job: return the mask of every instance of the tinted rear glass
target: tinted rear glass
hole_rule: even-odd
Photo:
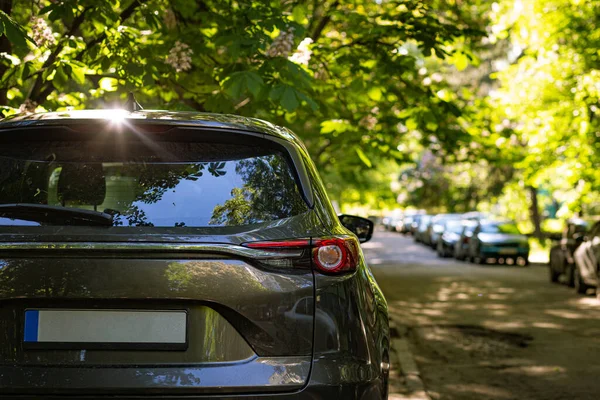
[[[492,233],[513,234],[520,234],[518,227],[514,224],[490,224],[488,225],[483,225],[481,231],[485,233]]]
[[[264,146],[218,143],[163,142],[155,143],[141,141],[108,145],[96,142],[37,141],[17,144],[2,144],[0,151],[0,206],[14,203],[43,205],[97,211],[112,215],[112,226],[133,227],[196,227],[242,225],[284,219],[304,212],[308,209],[301,195],[288,160],[282,151]],[[58,225],[37,217],[17,218],[5,212],[0,219],[0,225]]]
[[[448,221],[445,225],[445,230],[449,232],[460,233],[461,233],[464,225],[459,221]]]

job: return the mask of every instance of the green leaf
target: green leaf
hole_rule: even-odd
[[[233,74],[224,82],[223,86],[224,92],[229,96],[235,99],[240,98],[242,93],[244,89],[244,81],[243,77],[238,74]]]
[[[102,90],[110,92],[111,91],[116,91],[118,87],[118,80],[114,78],[110,78],[106,77],[105,78],[101,78],[98,85]]]
[[[58,4],[52,4],[43,8],[39,11],[39,14],[42,15],[50,12],[57,8],[60,5]]]
[[[246,85],[248,89],[254,97],[258,96],[264,84],[263,79],[256,73],[251,71],[245,72],[246,80]]]
[[[413,130],[417,129],[418,125],[416,121],[414,119],[410,118],[407,120],[406,120],[405,124],[408,130]]]
[[[362,150],[360,147],[356,146],[355,147],[355,151],[359,158],[367,167],[371,168],[372,166],[372,164],[370,160]]]
[[[398,116],[398,118],[404,119],[409,117],[417,110],[408,108],[409,109],[404,109],[399,112],[397,116]]]
[[[346,131],[351,130],[352,126],[348,120],[334,119],[336,120],[329,120],[321,122],[321,133],[324,134],[335,133],[333,132],[341,133]]]
[[[85,81],[85,69],[80,67],[75,67],[75,65],[72,69],[72,75],[71,75],[75,81],[79,84],[83,84]]]
[[[296,92],[296,94],[299,100],[302,101],[306,102],[313,111],[315,111],[319,109],[319,106],[314,100],[303,93],[299,92]]]
[[[300,105],[297,98],[295,89],[289,86],[287,86],[283,92],[281,96],[280,104],[288,111],[292,112]]]
[[[292,112],[300,106],[299,97],[300,93],[295,90],[292,86],[282,84],[274,87],[271,91],[269,97],[274,101],[278,101],[287,111]]]
[[[292,12],[292,16],[293,20],[299,24],[303,24],[305,19],[306,19],[306,8],[302,5],[297,5],[293,8]]]
[[[240,71],[232,74],[224,83],[223,87],[225,92],[231,97],[235,99],[238,99],[248,91],[255,97],[259,95],[264,85],[264,83],[260,75],[252,71]]]
[[[370,98],[375,101],[380,101],[382,97],[382,93],[383,95],[381,88],[377,87],[371,87],[367,93],[369,97]]]
[[[23,27],[21,26],[8,15],[4,12],[0,10],[0,20],[2,23],[4,28],[3,32],[6,36],[10,42],[17,46],[24,47],[26,46],[28,41],[35,45],[35,43],[27,34]]]
[[[433,131],[437,130],[438,126],[438,124],[434,122],[427,122],[426,124],[426,128],[431,131]]]
[[[25,80],[27,78],[33,73],[33,63],[29,62],[27,62],[23,64],[22,74],[21,75],[21,79]]]
[[[469,63],[469,58],[463,53],[458,53],[453,56],[454,61],[454,64],[458,71],[462,71],[468,67]]]
[[[56,72],[54,76],[53,80],[55,84],[55,87],[60,87],[66,85],[69,79],[69,77],[66,71],[67,67],[71,68],[67,65],[61,65],[56,68]]]
[[[143,84],[145,88],[152,86],[150,85],[154,85],[155,81],[151,73],[145,73],[143,77]]]

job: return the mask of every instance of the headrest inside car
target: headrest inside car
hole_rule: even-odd
[[[63,164],[58,183],[58,199],[64,205],[68,203],[70,205],[88,205],[97,206],[103,203],[106,195],[106,182],[102,164],[97,163],[91,164],[72,163],[74,164]]]

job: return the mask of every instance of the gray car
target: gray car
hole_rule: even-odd
[[[436,250],[438,241],[441,237],[444,231],[444,227],[447,222],[453,220],[462,220],[462,214],[438,214],[433,217],[430,224],[428,228],[428,237],[426,243]]]
[[[577,292],[583,294],[589,289],[598,287],[600,264],[600,222],[596,222],[585,235],[581,244],[575,251],[573,256],[576,267],[574,274],[574,285]]]
[[[483,220],[478,223],[469,241],[469,248],[468,252],[470,261],[479,264],[486,264],[489,259],[510,263],[519,263],[525,265],[529,265],[529,253],[530,249],[527,236],[522,234],[514,221],[503,221]]]
[[[288,130],[257,119],[210,114],[145,111],[104,110],[51,113],[11,117],[0,123],[0,392],[4,397],[51,398],[174,398],[387,399],[390,337],[386,302],[362,254],[360,243],[370,239],[374,224],[363,218],[336,215],[303,144]]]
[[[463,227],[461,231],[458,239],[455,244],[454,251],[454,257],[458,260],[465,260],[469,255],[469,246],[472,235],[478,224],[476,221],[470,220],[463,220],[462,223]]]

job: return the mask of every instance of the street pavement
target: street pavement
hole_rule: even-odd
[[[573,288],[549,283],[547,267],[541,265],[523,266],[490,265],[482,266],[437,257],[434,251],[400,234],[376,230],[373,240],[363,245],[366,258],[387,300],[391,316],[414,359],[427,394],[431,399],[545,399],[600,399],[600,303],[592,293],[585,296],[577,295]],[[393,376],[392,391],[408,395],[407,379],[396,372]]]

